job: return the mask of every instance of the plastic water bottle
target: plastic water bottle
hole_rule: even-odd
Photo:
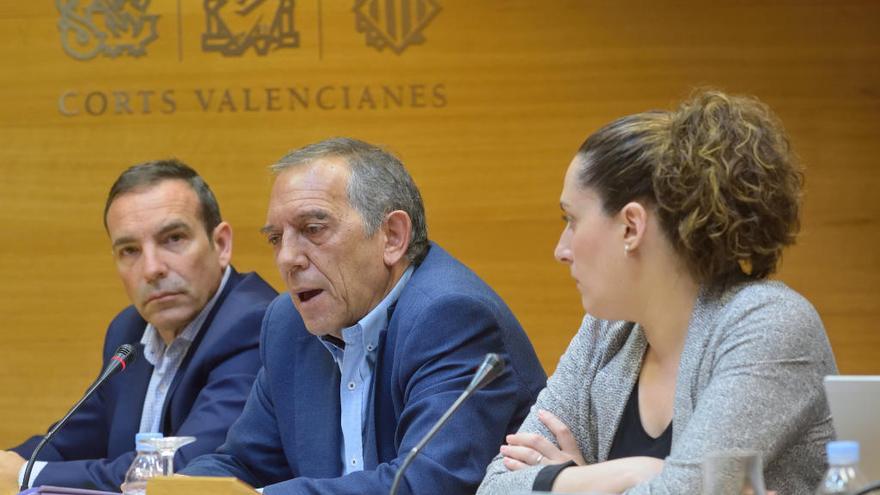
[[[147,480],[153,477],[161,476],[163,472],[160,457],[155,448],[140,441],[147,438],[161,438],[164,436],[160,433],[137,433],[135,439],[136,449],[137,453],[131,465],[126,473],[124,482],[121,486],[122,493],[125,495],[145,495]]]
[[[868,482],[858,469],[859,457],[859,443],[854,441],[832,441],[826,445],[829,467],[823,479],[816,492],[817,495],[847,494],[854,494]]]

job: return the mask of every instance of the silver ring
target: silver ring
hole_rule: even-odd
[[[544,458],[543,454],[539,454],[537,459],[536,460],[536,464],[540,464],[541,462]]]

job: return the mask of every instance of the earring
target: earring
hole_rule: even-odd
[[[631,249],[630,243],[629,245],[628,243],[624,245],[624,253],[628,255]]]

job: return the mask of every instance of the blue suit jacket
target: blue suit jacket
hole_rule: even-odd
[[[175,465],[180,466],[197,456],[212,451],[221,444],[229,427],[240,414],[260,365],[258,346],[261,320],[269,303],[278,293],[256,274],[241,275],[234,271],[181,364],[168,391],[163,411],[162,428],[166,435],[193,435],[198,441],[179,450]],[[139,428],[145,396],[153,368],[143,356],[143,345],[139,343],[147,323],[133,307],[127,307],[112,321],[106,335],[103,354],[104,365],[120,344],[129,343],[137,345],[138,357],[125,371],[113,377],[83,406],[42,450],[38,459],[50,462],[34,482],[34,486],[43,485],[95,488],[102,490],[117,491],[134,456],[134,438]],[[28,459],[41,437],[35,436],[13,450]]]
[[[467,386],[487,352],[500,353],[507,365],[502,375],[466,402],[410,466],[399,493],[473,494],[505,435],[515,431],[547,379],[526,335],[504,302],[477,276],[433,243],[425,260],[415,270],[390,313],[388,329],[382,334],[364,432],[364,471],[341,477],[340,370],[318,338],[308,333],[288,294],[279,296],[268,309],[263,324],[261,351],[264,363],[241,417],[231,428],[226,442],[216,453],[195,459],[183,472],[194,475],[235,476],[255,486],[266,486],[265,494],[387,494],[396,471],[408,453]]]

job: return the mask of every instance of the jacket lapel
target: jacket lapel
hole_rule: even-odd
[[[703,351],[710,346],[710,339],[714,326],[715,312],[717,308],[713,295],[709,290],[703,287],[698,295],[691,317],[684,346],[682,351],[676,385],[674,404],[674,416],[676,423],[673,429],[673,443],[677,440],[676,435],[683,430],[689,422],[695,407],[695,398],[706,385],[711,373],[700,373],[705,361],[710,354]]]
[[[288,457],[292,459],[309,458],[309,463],[298,466],[296,475],[317,478],[329,478],[342,476],[341,455],[342,436],[339,391],[341,377],[339,369],[330,354],[313,335],[299,336],[309,341],[295,347],[298,354],[285,366],[285,372],[294,376],[293,390],[290,395],[294,401],[294,443],[298,452],[289,452]],[[300,456],[301,452],[309,452],[309,456]]]
[[[214,304],[189,348],[174,376],[166,394],[161,414],[161,430],[168,436],[173,435],[184,418],[173,418],[170,413],[170,404],[175,397],[175,393],[186,375],[190,364],[199,346],[213,323],[214,318],[222,306],[227,296],[241,280],[242,276],[232,268],[230,274],[222,292]]]
[[[390,369],[386,370],[383,364],[385,360],[387,329],[380,333],[377,348],[376,361],[366,410],[365,429],[363,442],[364,470],[374,470],[383,459],[389,459],[395,457],[396,449],[393,448],[393,433],[388,435],[388,429],[395,430],[392,426],[397,423],[389,413],[388,399],[391,395],[387,392],[390,382]],[[391,312],[396,304],[389,311],[389,322],[391,318]],[[384,452],[380,452],[380,445],[384,447]],[[383,398],[377,401],[376,396]],[[390,454],[389,449],[395,452]]]
[[[635,325],[629,333],[628,337],[623,346],[597,374],[591,392],[596,410],[597,419],[598,457],[599,462],[606,461],[627,401],[638,376],[646,346],[646,342],[640,327]]]

